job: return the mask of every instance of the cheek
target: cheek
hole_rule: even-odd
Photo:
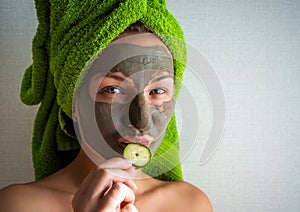
[[[97,121],[103,121],[107,119],[111,114],[110,115],[111,108],[110,110],[111,106],[111,105],[106,103],[98,102],[96,102],[95,105],[95,114]]]
[[[129,114],[129,110],[125,110],[130,106],[116,103],[111,104],[100,102],[95,102],[95,115],[98,127],[102,135],[108,136],[106,135],[114,134],[118,131],[124,131],[126,127],[130,126]],[[147,106],[150,110],[148,115],[149,115],[148,121],[152,122],[150,131],[155,135],[162,133],[167,126],[170,120],[174,110],[175,104],[175,100],[172,100],[164,102],[158,106]],[[149,120],[152,119],[152,121]]]
[[[96,104],[95,102],[95,115],[98,127],[102,134],[104,134],[111,130],[112,128],[113,130],[113,125],[111,113],[111,105],[106,103],[101,103],[97,102]]]
[[[173,113],[175,104],[173,100],[166,102],[159,106],[155,106],[155,110],[152,113],[152,121],[153,125],[150,131],[155,137],[159,137],[163,135],[168,125]]]
[[[175,105],[175,100],[172,99],[172,100],[164,102],[159,106],[157,106],[159,111],[164,115],[166,121],[169,121],[173,113]]]
[[[97,122],[98,127],[100,130],[102,134],[106,134],[115,133],[115,132],[123,129],[124,124],[128,123],[123,118],[125,113],[124,109],[124,105],[118,103],[114,103],[112,104],[100,102],[96,102],[95,105],[95,115]]]

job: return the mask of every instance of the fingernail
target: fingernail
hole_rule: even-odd
[[[137,190],[138,188],[136,184],[134,182],[134,190]]]
[[[130,210],[126,207],[125,207],[121,209],[121,212],[129,212]]]

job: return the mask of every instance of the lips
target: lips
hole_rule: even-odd
[[[119,144],[124,148],[130,143],[138,143],[144,146],[149,147],[153,141],[154,139],[154,138],[148,135],[143,135],[145,136],[137,136],[129,138],[130,137],[122,137],[118,139]]]

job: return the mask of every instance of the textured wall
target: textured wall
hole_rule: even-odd
[[[1,100],[0,105],[0,115],[1,119],[0,126],[0,176],[0,187],[15,182],[21,182],[28,181],[33,179],[33,172],[30,153],[31,133],[33,126],[34,115],[36,108],[31,108],[22,104],[19,98],[19,91],[24,70],[31,64],[31,43],[37,24],[34,6],[32,1],[1,0],[0,3],[0,48],[1,52],[0,59],[1,63],[0,70],[0,96]]]
[[[187,42],[203,55],[211,64],[221,83],[225,96],[226,106],[225,110],[226,118],[224,133],[221,142],[212,158],[203,165],[199,165],[200,156],[211,129],[213,113],[211,108],[209,94],[201,84],[190,84],[191,77],[185,77],[186,92],[181,93],[177,110],[180,118],[188,117],[184,124],[192,124],[198,119],[197,140],[193,137],[195,128],[180,126],[182,147],[183,165],[185,179],[202,189],[209,195],[216,211],[300,211],[300,166],[299,162],[300,156],[300,82],[300,22],[300,1],[257,1],[228,1],[168,0],[168,7],[183,26]],[[27,107],[21,103],[18,97],[21,80],[24,69],[31,64],[31,41],[37,25],[33,1],[1,0],[0,15],[0,34],[1,64],[0,91],[1,95],[0,152],[0,187],[15,182],[26,182],[33,179],[30,149],[31,132],[36,108]],[[191,98],[191,94],[194,104],[186,104]],[[198,108],[198,115],[195,117],[195,104]]]

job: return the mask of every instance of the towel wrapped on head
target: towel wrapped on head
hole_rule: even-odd
[[[104,48],[129,27],[136,22],[142,23],[160,38],[167,46],[172,54],[174,62],[176,96],[178,96],[186,60],[186,51],[182,31],[178,23],[166,8],[165,0],[92,0],[82,1],[76,0],[42,1],[34,0],[39,24],[32,45],[33,64],[25,71],[20,94],[21,100],[28,105],[40,104],[35,121],[32,142],[32,156],[36,180],[41,179],[64,167],[75,158],[80,147],[74,131],[72,119],[72,101],[77,80],[83,73],[85,66],[95,55],[99,55]],[[182,180],[182,175],[179,157],[178,137],[175,118],[174,114],[169,124],[163,143],[154,156],[164,155],[160,157],[156,157],[142,170],[148,174],[162,180],[171,181]]]

